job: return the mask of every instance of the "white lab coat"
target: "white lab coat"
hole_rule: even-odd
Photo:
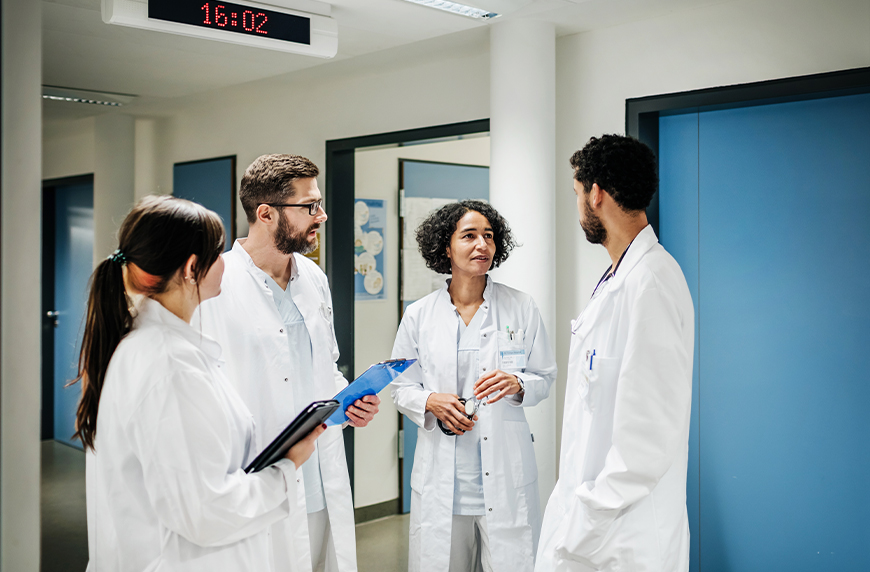
[[[686,502],[686,483],[691,401],[694,331],[694,312],[690,293],[679,265],[658,242],[652,227],[648,226],[634,239],[614,277],[602,284],[578,319],[573,321],[563,425],[559,478],[546,508],[536,568],[539,572],[598,570],[684,572],[689,568],[689,535]],[[588,356],[594,351],[591,368]]]
[[[525,393],[521,401],[516,395],[480,408],[474,431],[480,431],[485,509],[493,566],[496,572],[532,571],[540,530],[540,507],[533,439],[522,408],[535,405],[547,397],[557,369],[554,356],[537,307],[529,295],[492,281],[488,276],[484,299],[479,311],[486,313],[481,326],[479,358],[482,373],[498,369],[517,375],[524,381]],[[411,513],[411,535],[420,534],[420,554],[410,554],[409,570],[442,572],[448,569],[453,510],[455,447],[457,437],[444,435],[437,427],[435,415],[425,411],[425,403],[432,392],[457,394],[457,347],[459,319],[446,286],[409,306],[402,319],[393,350],[393,358],[418,358],[420,367],[411,368],[394,382],[391,392],[398,409],[419,426],[411,483],[412,490],[420,494],[421,507]],[[525,349],[527,365],[524,371],[499,367],[499,349]],[[514,340],[510,339],[506,327],[516,332]]]
[[[224,349],[227,376],[253,415],[258,437],[256,451],[260,452],[307,404],[295,404],[291,382],[300,382],[295,376],[296,369],[291,361],[283,322],[268,285],[254,278],[247,268],[254,263],[241,246],[244,239],[235,242],[232,250],[223,255],[225,263],[220,295],[203,303],[192,322],[195,327],[199,321],[204,332],[216,339]],[[335,365],[339,354],[334,334],[331,296],[326,276],[314,262],[298,254],[294,258],[298,271],[293,280],[299,280],[299,292],[292,297],[302,315],[311,338],[314,378],[305,382],[314,384],[314,400],[330,399],[348,384]],[[353,505],[341,426],[332,426],[317,439],[318,451],[326,503],[340,572],[351,572],[357,570]],[[275,526],[272,530],[275,560],[281,568],[303,572],[312,570],[302,470],[297,475],[298,498],[292,518]]]
[[[242,468],[252,459],[253,424],[250,415],[222,373],[219,344],[201,334],[153,300],[144,297],[133,329],[120,343],[109,364],[99,405],[95,449],[86,456],[86,470],[89,572],[203,571],[273,570],[267,528],[290,515],[290,499],[296,499],[295,466],[287,459],[258,473],[246,474]]]

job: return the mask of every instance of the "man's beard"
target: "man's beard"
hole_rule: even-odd
[[[593,244],[604,244],[607,238],[607,232],[599,217],[593,212],[590,205],[588,196],[586,196],[584,202],[584,217],[585,221],[580,221],[581,227],[585,234],[587,241]]]
[[[317,247],[317,238],[312,243],[307,239],[308,234],[320,227],[320,223],[315,223],[303,232],[294,234],[293,230],[285,217],[280,216],[278,222],[278,227],[274,239],[276,249],[283,254],[288,255],[295,253],[299,253],[304,255],[313,252]]]

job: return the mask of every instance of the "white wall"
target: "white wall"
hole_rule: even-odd
[[[355,198],[386,199],[387,219],[385,253],[387,299],[382,301],[355,302],[354,369],[358,376],[370,365],[389,358],[399,322],[399,267],[398,162],[400,158],[478,165],[489,165],[489,137],[474,137],[460,140],[419,145],[357,151],[355,155]],[[354,489],[356,507],[367,506],[399,498],[398,434],[398,414],[387,387],[380,395],[382,402],[379,413],[367,428],[355,430],[354,453],[355,462]]]
[[[611,263],[603,247],[588,245],[579,226],[569,158],[574,151],[582,147],[591,136],[625,131],[625,99],[638,97],[870,66],[870,2],[864,0],[744,0],[720,3],[674,12],[657,18],[566,37],[557,40],[557,189],[556,204],[557,238],[557,358],[562,372],[566,366],[569,340],[569,322],[586,304],[599,277]],[[560,429],[566,378],[561,373],[557,391]]]
[[[70,121],[58,121],[43,124],[42,166],[42,179],[52,179],[93,173],[94,169],[95,136],[94,117]]]

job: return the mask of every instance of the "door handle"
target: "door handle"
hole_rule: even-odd
[[[47,311],[46,313],[46,317],[53,321],[53,323],[54,327],[58,327],[59,323],[58,319],[60,315],[60,311]]]

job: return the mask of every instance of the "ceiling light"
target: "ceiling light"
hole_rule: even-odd
[[[118,107],[127,104],[134,100],[136,96],[125,94],[76,89],[54,86],[50,86],[44,85],[42,91],[42,98],[48,100]]]
[[[425,6],[442,10],[456,14],[474,18],[482,19],[486,20],[498,17],[500,14],[445,0],[406,0],[406,1]]]

